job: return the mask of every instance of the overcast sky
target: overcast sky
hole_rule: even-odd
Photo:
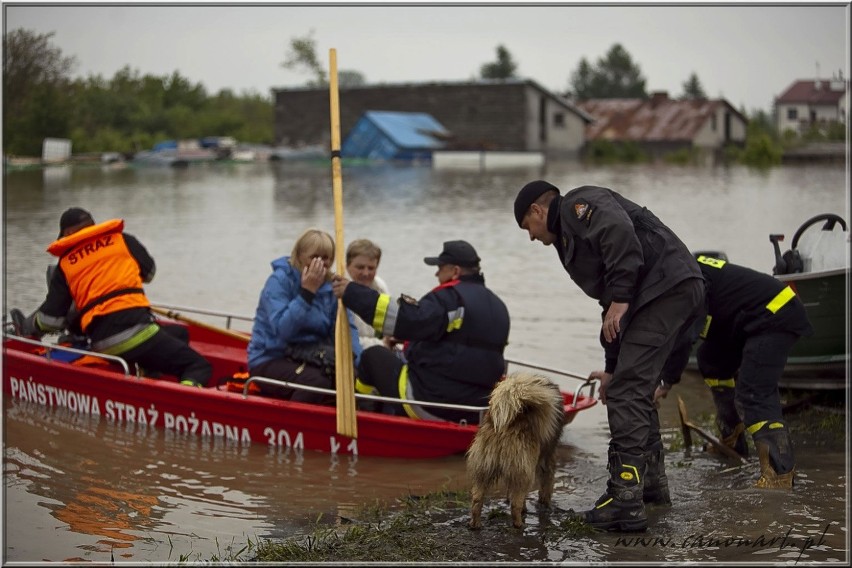
[[[125,65],[143,74],[166,75],[176,71],[193,82],[202,83],[211,95],[223,88],[269,94],[273,88],[304,86],[310,77],[306,72],[281,68],[292,38],[307,36],[313,29],[318,55],[327,68],[329,48],[337,48],[338,69],[360,71],[370,83],[461,81],[478,77],[481,65],[495,60],[497,45],[505,45],[518,65],[518,74],[558,93],[567,90],[570,76],[584,56],[593,66],[616,43],[622,44],[642,72],[648,92],[664,90],[677,97],[690,74],[695,72],[709,97],[723,97],[737,108],[770,110],[774,98],[798,79],[829,78],[840,71],[849,78],[850,42],[849,38],[850,4],[846,2],[830,5],[729,3],[701,6],[686,3],[645,6],[636,4],[574,5],[566,3],[541,6],[488,4],[475,6],[439,5],[302,5],[282,3],[251,6],[209,3],[185,6],[103,4],[83,6],[3,3],[5,32],[22,27],[40,33],[55,32],[53,43],[78,61],[75,76],[99,75],[110,78]]]

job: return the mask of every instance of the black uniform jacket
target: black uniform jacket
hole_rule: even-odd
[[[505,372],[504,348],[508,340],[510,322],[508,310],[502,300],[485,286],[482,275],[469,275],[436,288],[418,300],[402,295],[395,303],[384,297],[385,307],[379,308],[379,318],[375,317],[382,295],[370,288],[353,283],[348,284],[343,297],[344,305],[384,334],[409,342],[405,352],[410,382],[416,398],[420,400],[478,406],[486,406],[490,392]],[[429,412],[452,419],[453,414],[437,408],[429,408]]]
[[[706,295],[704,311],[690,331],[680,337],[663,370],[661,380],[669,385],[678,383],[681,375],[687,364],[694,343],[702,336],[705,340],[729,345],[731,350],[742,350],[745,338],[768,332],[785,332],[801,336],[810,336],[813,332],[804,304],[787,284],[770,275],[725,261],[701,256],[698,262],[706,281]]]
[[[552,201],[548,214],[548,229],[558,237],[555,243],[561,262],[571,278],[587,295],[599,301],[604,314],[612,302],[629,303],[629,309],[622,322],[622,329],[627,329],[631,315],[684,280],[703,277],[694,257],[682,241],[650,211],[607,188],[592,186],[581,186]],[[601,340],[607,354],[607,369],[613,364],[618,352],[617,341],[608,344]]]

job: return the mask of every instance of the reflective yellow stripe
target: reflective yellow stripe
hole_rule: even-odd
[[[711,324],[712,318],[712,316],[708,315],[707,315],[705,319],[705,322],[701,332],[700,333],[700,337],[702,338],[706,338],[708,332]]]
[[[449,322],[448,326],[447,327],[447,332],[449,332],[460,329],[462,325],[463,320],[460,317],[459,319],[455,319]]]
[[[407,399],[408,371],[407,365],[404,365],[401,370],[398,383],[399,393],[399,398],[404,400]],[[404,402],[403,407],[408,416],[413,419],[419,419],[419,417],[410,405]]]
[[[372,325],[375,330],[381,332],[387,312],[390,301],[390,296],[385,294],[380,294],[379,298],[376,305],[374,313],[374,317]]]
[[[614,499],[610,498],[608,499],[596,507],[596,509],[599,509],[605,506],[611,502]]]
[[[762,421],[752,425],[747,428],[748,433],[753,434],[759,430],[768,423],[768,429],[772,430],[777,429],[782,429],[785,427],[783,423],[777,421],[769,423],[769,421]]]
[[[638,470],[635,466],[631,465],[622,464],[622,468],[629,469],[633,470],[637,483],[641,482]]]
[[[375,389],[371,386],[364,383],[357,377],[355,380],[355,389],[358,393],[365,394],[375,394]]]
[[[795,296],[795,293],[790,286],[787,286],[768,303],[766,307],[770,312],[775,313]]]
[[[721,379],[705,378],[705,383],[708,387],[712,388],[716,387],[729,388],[735,388],[735,381],[733,378],[725,379]]]
[[[138,333],[124,341],[101,351],[101,353],[112,355],[120,354],[130,350],[142,344],[156,334],[159,329],[158,324],[151,324],[143,329]]]
[[[722,268],[726,263],[726,261],[718,259],[701,255],[697,259],[697,261],[706,265],[711,266],[715,268]]]

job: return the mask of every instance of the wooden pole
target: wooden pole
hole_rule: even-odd
[[[342,300],[338,300],[337,319],[335,329],[337,433],[352,438],[357,438],[357,426],[354,385],[355,381],[350,329],[346,310]],[[340,154],[340,121],[336,50],[332,48],[329,53],[330,59],[329,87],[330,93],[331,155],[335,226],[336,273],[343,276],[345,267],[344,260],[345,243],[343,232],[343,210],[342,177]]]
[[[197,320],[189,318],[178,312],[154,306],[150,306],[151,311],[177,321],[181,321],[237,339],[244,341],[248,343],[251,336],[238,331],[216,326]]]

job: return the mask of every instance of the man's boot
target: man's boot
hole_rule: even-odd
[[[608,468],[610,475],[605,493],[597,500],[592,510],[574,513],[574,517],[578,518],[596,529],[611,531],[630,532],[639,532],[647,530],[647,517],[643,499],[643,482],[646,468],[644,456],[621,453],[610,450]]]
[[[670,505],[671,501],[664,461],[664,451],[662,441],[660,440],[654,444],[646,454],[646,473],[644,479],[643,501],[647,504],[658,505]]]
[[[721,441],[744,458],[748,458],[748,448],[745,436],[745,428],[735,402],[735,388],[731,387],[712,387],[711,391],[716,409],[716,416],[715,423],[720,433]],[[720,453],[710,444],[707,444],[704,449],[710,453]]]
[[[16,334],[24,337],[40,339],[44,334],[38,327],[35,320],[36,316],[36,312],[34,312],[29,316],[24,316],[23,312],[16,308],[10,309],[10,316]]]
[[[761,475],[754,486],[758,488],[785,489],[792,489],[795,471],[795,463],[791,439],[788,430],[783,422],[779,420],[756,423],[749,428],[759,457]]]

